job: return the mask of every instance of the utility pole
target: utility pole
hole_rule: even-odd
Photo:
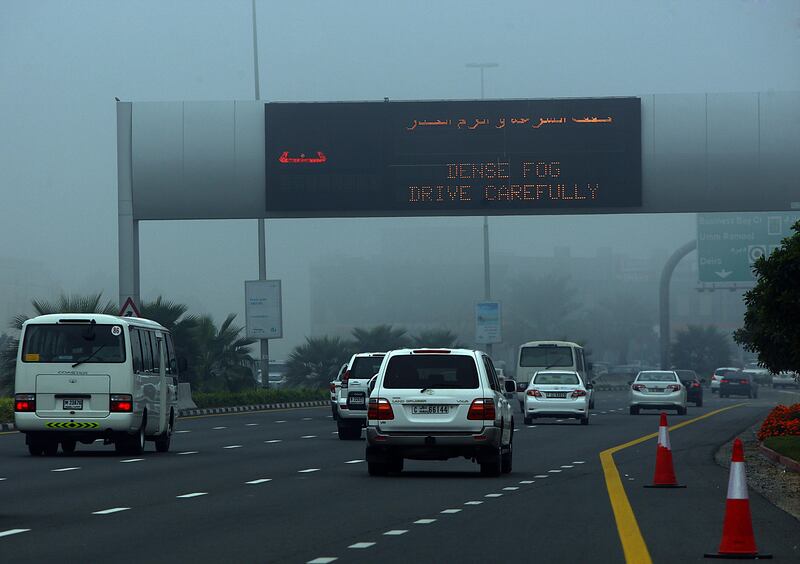
[[[488,216],[484,215],[483,220],[483,248],[484,270],[484,301],[491,301],[491,286],[490,267],[489,244],[489,233]],[[476,68],[480,69],[480,97],[482,101],[485,97],[484,78],[485,69],[499,67],[499,63],[489,62],[483,63],[468,63],[464,66],[468,68]],[[490,357],[492,354],[492,343],[486,344],[486,352]]]

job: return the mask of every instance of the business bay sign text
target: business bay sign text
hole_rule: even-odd
[[[597,99],[478,101],[266,104],[267,215],[275,217],[370,215],[431,215],[525,214],[541,209],[579,211],[583,208],[634,208],[641,205],[641,112],[638,98],[603,98]]]

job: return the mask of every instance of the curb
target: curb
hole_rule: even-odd
[[[179,410],[179,417],[183,417],[211,415],[237,413],[257,411],[265,411],[279,409],[289,409],[311,407],[322,407],[330,405],[330,400],[320,400],[316,401],[286,402],[281,403],[248,405],[242,406],[207,408],[183,409]]]
[[[782,466],[791,472],[800,473],[800,462],[794,460],[788,457],[784,456],[760,443],[758,447],[762,455],[773,462]]]

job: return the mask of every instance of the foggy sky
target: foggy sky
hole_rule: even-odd
[[[271,2],[257,2],[262,99],[287,101],[479,98],[479,74],[463,64],[474,61],[496,61],[501,67],[486,71],[486,98],[518,98],[800,90],[800,2],[757,0],[567,2],[513,1],[403,1]],[[104,291],[106,298],[117,299],[116,96],[125,101],[253,99],[254,95],[250,0],[200,1],[74,1],[0,0],[0,269],[7,258],[37,262],[52,275],[55,286],[67,292]],[[481,218],[421,219],[274,220],[268,222],[268,277],[283,279],[285,339],[273,343],[273,353],[282,357],[309,332],[309,264],[323,256],[360,256],[404,251],[403,230],[418,232],[432,225],[464,230],[461,244],[431,236],[429,254],[439,253],[475,261],[476,276],[482,276]],[[161,293],[221,319],[228,311],[243,313],[243,280],[258,278],[256,221],[188,222],[149,222],[141,224],[141,287],[144,300]],[[551,254],[554,246],[572,246],[574,255],[590,255],[601,246],[645,256],[655,249],[671,250],[694,237],[694,215],[491,218],[491,251],[533,256]],[[0,298],[0,324],[17,311],[5,311]],[[41,297],[41,286],[34,286],[30,297]]]

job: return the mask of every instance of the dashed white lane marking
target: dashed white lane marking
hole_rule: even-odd
[[[225,426],[219,426],[217,427],[213,427],[212,430],[218,430],[227,429],[227,427]]]
[[[479,505],[483,503],[483,501],[469,501],[464,503],[466,504],[464,505]]]
[[[519,487],[517,486],[511,486],[507,487],[505,487],[504,486],[503,491],[514,491],[519,490]]]
[[[542,479],[547,478],[548,478],[548,475],[543,475],[539,474],[541,475],[535,475],[534,478]]]
[[[103,442],[103,439],[95,439],[94,443],[101,442]]]
[[[277,439],[273,439],[271,440],[263,441],[267,444],[273,444],[282,442],[282,440]]]
[[[176,453],[178,455],[188,455],[197,454],[200,452],[198,451],[185,451]]]
[[[557,419],[556,422],[562,422],[565,420],[561,419]]]
[[[306,421],[310,421],[313,419],[309,417],[306,417],[301,420]]]
[[[458,513],[462,511],[462,509],[446,509],[440,512],[442,514],[454,514]]]
[[[242,445],[229,445],[222,447],[225,449],[234,449],[241,448],[244,446]]]
[[[514,428],[514,430],[515,432],[521,430],[518,428]]]
[[[572,465],[562,465],[561,468],[563,469],[567,469],[574,468],[574,466]]]
[[[572,464],[583,464],[586,462],[584,461],[572,461]]]
[[[500,497],[504,494],[498,493],[489,493],[491,494],[486,494],[485,497],[490,498],[495,498]]]
[[[272,481],[272,479],[268,478],[261,478],[263,479],[258,479],[250,481],[245,482],[245,484],[251,485],[255,485],[264,483]]]
[[[275,423],[285,423],[288,421],[284,420],[276,420]]]
[[[55,472],[62,472],[78,470],[81,468],[79,467],[64,467],[66,468],[53,469],[50,471]]]
[[[365,460],[361,460],[358,459],[354,460],[346,461],[345,464],[354,464],[361,463],[365,462]]]
[[[192,431],[188,430],[178,430],[173,432],[176,434],[189,433]]]
[[[338,431],[334,431],[331,433],[335,435],[338,434]]]
[[[0,477],[0,481],[4,481],[8,479],[4,477]]]
[[[306,439],[317,438],[317,436],[315,435],[304,435],[306,436],[301,436],[301,439]]]
[[[365,549],[373,546],[377,543],[373,542],[358,542],[348,546],[348,548],[353,549]]]
[[[384,532],[383,535],[388,536],[397,536],[405,534],[409,531],[407,530],[391,530]]]
[[[12,535],[30,531],[30,529],[8,529],[10,530],[0,531],[0,537],[10,536]]]
[[[121,460],[120,463],[132,463],[141,461],[145,461],[144,460],[143,458],[135,458],[131,459]]]
[[[437,520],[435,519],[431,519],[428,518],[424,519],[419,519],[413,522],[415,524],[429,524],[433,523]]]
[[[245,426],[257,426],[260,424],[256,423],[249,423],[245,424]]]
[[[185,499],[203,496],[208,494],[206,493],[208,492],[191,492],[193,493],[189,493],[176,496],[176,498],[180,498]]]
[[[521,484],[531,484],[536,482],[533,480],[525,480],[518,482]]]
[[[335,557],[319,557],[309,561],[308,562],[307,564],[329,564],[337,560],[339,558]]]
[[[131,508],[127,507],[115,507],[117,508],[112,508],[98,511],[92,512],[92,514],[97,515],[104,515],[111,514],[128,510]]]
[[[320,469],[318,468],[307,468],[309,469],[304,469],[297,472],[299,473],[310,473],[320,471]]]

